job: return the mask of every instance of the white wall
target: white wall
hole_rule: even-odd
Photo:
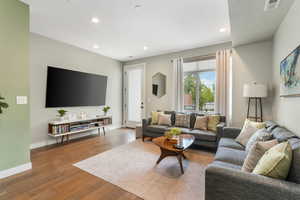
[[[269,89],[269,96],[267,99],[263,99],[263,108],[264,120],[268,120],[272,119],[272,94],[271,90],[272,80],[272,41],[267,41],[263,42],[253,43],[246,45],[238,46],[233,49],[232,65],[233,69],[232,84],[232,126],[242,126],[243,123],[246,117],[247,111],[248,99],[243,97],[243,85],[246,83],[250,83],[254,81],[261,83],[267,84]]]
[[[273,62],[273,82],[274,92],[273,113],[274,119],[281,125],[285,126],[289,129],[294,132],[300,137],[300,128],[299,124],[300,114],[300,97],[292,97],[280,98],[280,62],[292,51],[300,44],[300,28],[299,24],[300,14],[300,1],[296,0],[293,4],[285,18],[278,29],[274,37]]]
[[[46,81],[47,73],[47,65],[54,66],[85,72],[99,74],[108,76],[108,86],[107,91],[106,104],[112,107],[111,113],[113,116],[113,127],[120,127],[122,119],[122,72],[121,63],[118,61],[69,45],[35,34],[30,34],[30,67],[31,109],[31,122],[32,146],[36,147],[43,145],[50,141],[47,135],[47,126],[48,122],[56,117],[57,113],[55,108],[45,108]],[[71,108],[63,108],[72,113],[86,112],[89,114],[102,114],[102,109],[99,107],[75,107]]]
[[[246,118],[247,103],[247,99],[242,97],[242,92],[243,84],[255,81],[268,84],[269,88],[271,88],[272,78],[271,76],[272,72],[272,41],[263,41],[265,42],[254,43],[233,48],[232,60],[233,59],[232,68],[232,86],[233,84],[232,93],[232,126],[241,126]],[[180,56],[185,58],[188,57],[199,56],[214,53],[218,50],[224,48],[231,48],[231,43],[225,43],[223,44],[215,45],[176,53],[152,57],[131,61],[124,64],[146,63],[146,87],[147,107],[146,112],[148,116],[151,111],[159,109],[162,110],[168,110],[172,109],[172,72],[173,74],[171,60]],[[152,76],[158,72],[161,72],[167,76],[167,94],[160,98],[153,95],[151,90]],[[272,119],[272,111],[270,98],[263,100],[264,112],[264,119]]]
[[[209,46],[180,52],[162,55],[151,57],[140,59],[124,63],[124,65],[136,64],[141,63],[146,63],[146,115],[149,116],[152,110],[172,110],[172,94],[173,88],[172,84],[173,72],[172,67],[173,65],[171,61],[172,59],[180,57],[186,58],[210,54],[214,53],[218,50],[224,48],[231,48],[231,42],[225,43],[217,45]],[[162,72],[161,73],[167,76],[166,94],[162,97],[157,97],[152,94],[152,76],[158,72]]]

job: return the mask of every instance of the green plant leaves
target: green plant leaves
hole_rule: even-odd
[[[4,103],[5,98],[1,96],[0,97],[0,114],[3,113],[3,109],[7,109],[9,106],[5,101]]]

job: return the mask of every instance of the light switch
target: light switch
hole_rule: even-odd
[[[17,99],[17,104],[27,104],[28,103],[27,96],[17,96],[17,97],[16,101]]]

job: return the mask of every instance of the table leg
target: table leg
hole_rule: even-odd
[[[183,165],[182,164],[182,160],[183,154],[178,154],[177,158],[180,165],[181,173],[184,174]]]
[[[101,127],[103,128],[104,137],[106,133],[105,132],[105,127]]]
[[[161,161],[162,160],[166,157],[166,155],[162,153],[156,163],[157,164],[159,164]]]
[[[64,138],[64,136],[62,136],[61,139],[61,144],[63,144]]]

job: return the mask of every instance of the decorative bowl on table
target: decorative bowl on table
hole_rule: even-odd
[[[171,128],[170,130],[165,132],[165,136],[167,141],[171,143],[177,144],[179,139],[179,135],[181,134],[181,129],[179,128]]]

